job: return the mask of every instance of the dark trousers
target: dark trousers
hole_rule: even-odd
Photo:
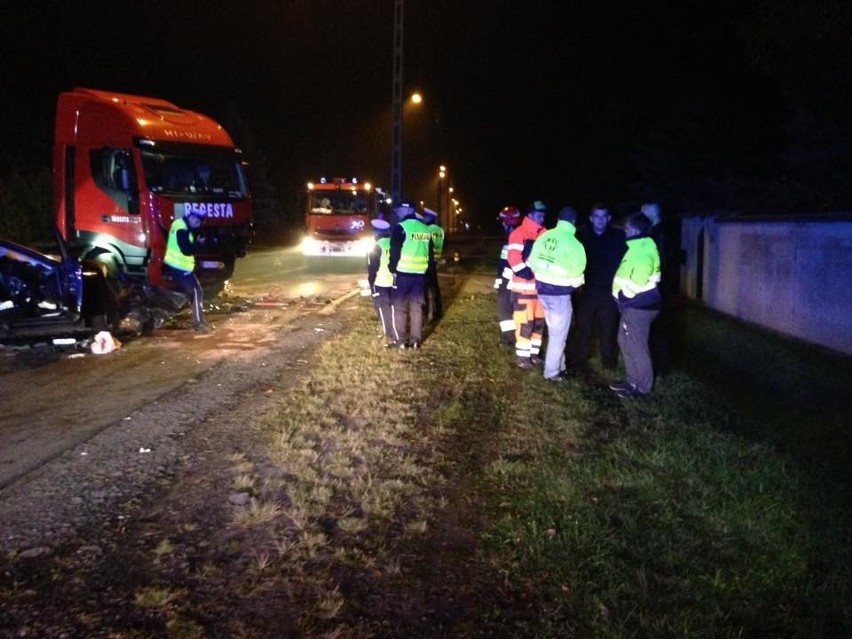
[[[392,314],[393,318],[393,324],[396,340],[400,342],[418,342],[422,340],[423,306],[425,296],[426,282],[426,275],[396,272],[395,287],[392,291],[391,299],[393,306]]]
[[[433,269],[426,272],[426,289],[423,316],[426,320],[431,315],[432,319],[439,320],[443,314],[443,306],[442,297],[439,285],[437,270]]]
[[[605,368],[614,368],[618,358],[618,346],[617,342],[619,314],[618,307],[609,289],[588,289],[575,296],[575,326],[570,359],[573,366],[582,366],[589,357],[592,338],[596,328],[598,333],[601,362]]]
[[[203,299],[203,295],[202,288],[198,279],[194,272],[186,272],[164,265],[163,269],[163,273],[176,284],[180,291],[187,295],[191,308],[193,316],[193,323],[200,326],[204,321],[202,305]]]
[[[650,393],[653,388],[654,380],[654,372],[649,349],[649,336],[652,324],[659,313],[658,310],[623,308],[621,314],[618,341],[621,348],[625,366],[626,380],[642,393]]]
[[[375,309],[382,326],[383,335],[385,336],[386,341],[392,341],[396,339],[392,323],[393,318],[391,296],[393,289],[389,287],[374,286],[374,292],[372,297]]]

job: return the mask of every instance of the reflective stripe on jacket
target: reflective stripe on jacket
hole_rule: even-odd
[[[497,276],[505,279],[511,282],[512,276],[512,271],[508,264],[507,258],[508,256],[508,244],[504,244],[501,249],[500,259],[498,265],[497,272]]]
[[[189,231],[185,218],[179,218],[172,223],[169,232],[164,260],[165,264],[175,269],[186,272],[193,272],[195,265],[195,259],[193,255],[187,255],[182,252],[178,244],[177,235],[178,231],[185,230],[189,232],[189,241],[194,244],[194,235]]]
[[[437,224],[432,224],[428,225],[432,238],[433,242],[434,258],[436,261],[441,259],[445,240],[445,231]]]
[[[645,235],[627,240],[627,250],[613,280],[612,291],[614,297],[621,303],[625,303],[632,307],[654,306],[659,304],[658,286],[661,279],[661,273],[659,253],[653,240]]]
[[[534,294],[536,290],[535,277],[527,262],[533,243],[541,234],[545,232],[545,228],[526,215],[519,226],[511,232],[508,238],[508,247],[507,262],[512,271],[512,280],[510,284],[510,290],[521,293]]]
[[[540,293],[542,293],[543,285],[547,285],[547,294],[568,294],[584,284],[584,272],[586,265],[585,249],[576,237],[576,227],[570,222],[561,219],[554,228],[547,231],[537,238],[533,245],[528,262],[534,272]]]

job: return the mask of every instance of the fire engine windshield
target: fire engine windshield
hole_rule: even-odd
[[[248,197],[247,184],[239,155],[233,149],[196,145],[173,144],[165,145],[158,143],[153,147],[141,146],[141,155],[147,187],[153,192],[169,194],[180,194],[193,193],[212,194],[232,198]]]
[[[308,212],[312,214],[339,215],[369,214],[370,203],[369,196],[363,193],[340,190],[341,191],[310,191],[308,199]]]

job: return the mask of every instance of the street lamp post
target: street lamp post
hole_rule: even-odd
[[[445,205],[445,199],[444,195],[445,191],[445,183],[447,175],[447,170],[445,165],[439,166],[437,188],[437,212],[440,225],[445,229],[445,232],[449,232],[449,227],[447,223],[447,208]]]
[[[403,0],[395,0],[394,5],[393,71],[392,86],[392,147],[391,170],[391,197],[395,206],[401,198],[402,176],[402,145],[403,125],[402,102],[403,68]]]

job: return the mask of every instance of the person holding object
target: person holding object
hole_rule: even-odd
[[[164,275],[173,281],[177,286],[190,299],[193,321],[193,329],[198,332],[209,333],[215,330],[213,326],[205,322],[203,314],[203,292],[195,272],[195,254],[204,240],[197,235],[203,219],[203,213],[198,209],[193,208],[188,214],[174,220],[169,230],[163,268]]]

